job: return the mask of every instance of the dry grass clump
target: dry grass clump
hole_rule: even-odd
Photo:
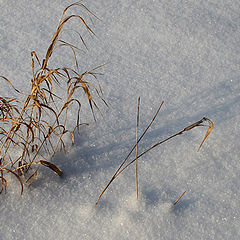
[[[94,72],[99,66],[89,71],[81,73],[71,68],[65,67],[49,68],[48,63],[56,48],[63,47],[68,47],[73,54],[76,65],[78,70],[78,64],[76,54],[78,48],[67,42],[59,39],[60,34],[65,24],[72,19],[78,19],[82,25],[82,28],[87,30],[90,34],[94,34],[92,30],[82,17],[78,15],[66,15],[68,9],[74,6],[82,7],[90,17],[97,17],[91,12],[81,3],[75,3],[70,5],[64,10],[56,31],[53,36],[45,57],[41,63],[35,51],[31,52],[32,60],[32,68],[31,91],[26,97],[22,104],[16,99],[8,97],[0,97],[0,166],[1,192],[7,188],[7,181],[6,174],[10,173],[16,177],[21,185],[21,194],[23,191],[23,182],[31,184],[37,176],[40,166],[48,167],[60,176],[62,172],[58,167],[46,160],[46,156],[52,156],[59,150],[66,150],[66,143],[63,137],[68,133],[71,137],[73,145],[74,143],[74,129],[80,125],[80,113],[81,103],[78,97],[84,94],[87,99],[94,118],[94,108],[99,109],[91,93],[94,92],[106,103],[102,97],[102,90]],[[76,123],[75,127],[71,130],[67,128],[67,122],[69,110],[73,105],[77,105]],[[55,92],[56,87],[62,86],[64,83],[65,95],[65,100],[58,96]],[[0,76],[6,83],[10,84],[17,93],[22,95],[23,94],[14,87],[10,80],[3,76]],[[78,33],[84,45],[85,43],[79,32]],[[91,80],[85,78],[87,76],[92,76]],[[61,103],[60,106],[56,104],[57,101]]]
[[[135,162],[136,164],[136,194],[137,200],[139,195],[138,192],[138,159],[148,152],[160,145],[168,141],[173,138],[184,134],[184,133],[189,131],[196,127],[203,126],[203,122],[208,122],[208,129],[206,134],[198,149],[198,152],[211,132],[213,128],[213,122],[209,119],[205,117],[204,117],[200,120],[186,127],[182,130],[170,136],[163,140],[158,142],[151,146],[140,154],[138,152],[138,146],[140,142],[155,120],[164,102],[161,103],[154,116],[147,127],[139,138],[138,139],[139,118],[140,98],[138,100],[137,117],[136,138],[136,143],[132,148],[126,157],[122,162],[111,178],[108,182],[99,196],[97,200],[96,205],[98,204],[102,196],[108,188],[113,181],[125,170],[132,164]],[[127,163],[127,161],[132,153],[136,148],[136,157],[132,160]],[[176,205],[185,193],[187,191],[184,191],[182,195],[172,204]]]

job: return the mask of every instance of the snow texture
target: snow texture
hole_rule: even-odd
[[[239,201],[240,197],[240,146],[239,142],[240,130],[239,124],[240,120],[240,2],[236,0],[188,0],[184,1],[172,0],[142,0],[136,1],[90,0],[83,3],[102,20],[93,19],[94,26],[80,7],[71,8],[70,13],[82,14],[94,31],[97,36],[92,38],[86,32],[83,36],[89,49],[79,53],[79,61],[82,72],[107,62],[111,62],[99,71],[105,74],[99,77],[109,109],[98,101],[103,117],[98,114],[96,124],[89,112],[89,107],[86,102],[81,112],[81,121],[91,124],[81,128],[80,135],[76,135],[76,144],[70,148],[68,154],[58,153],[52,161],[65,173],[61,179],[50,170],[43,167],[37,179],[29,188],[25,186],[23,196],[20,196],[20,188],[16,179],[9,176],[7,194],[0,194],[0,239],[40,239],[185,239],[240,239],[239,221],[240,217]],[[0,74],[8,77],[19,90],[28,93],[31,76],[31,59],[30,54],[34,49],[42,59],[46,51],[64,8],[72,2],[60,0],[25,1],[1,0],[0,31]],[[140,151],[206,116],[214,122],[214,130],[198,153],[197,150],[206,132],[207,128],[199,127],[160,146],[139,159],[139,201],[136,200],[135,185],[135,168],[133,164],[108,189],[96,208],[95,203],[99,194],[135,142],[137,98],[141,96],[140,124],[139,131],[142,132],[151,119],[162,100],[166,101],[152,127],[139,146]],[[64,50],[56,52],[51,62],[52,66],[63,64],[73,66],[72,56]],[[80,43],[69,29],[77,29],[81,26],[76,20],[65,27],[65,39],[81,47]],[[11,89],[1,81],[1,94],[6,95]],[[172,204],[184,190],[188,190],[176,206]]]

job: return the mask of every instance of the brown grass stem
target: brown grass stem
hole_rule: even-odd
[[[99,196],[97,200],[96,205],[97,205],[101,197],[112,182],[115,178],[116,176],[123,166],[128,159],[132,152],[133,152],[137,145],[141,140],[144,136],[155,120],[164,102],[165,101],[162,101],[153,118],[138,140],[136,144],[132,147],[131,151],[129,152],[127,156],[120,165],[114,174],[105,187]]]
[[[179,132],[170,136],[167,138],[153,145],[139,155],[138,156],[138,157],[129,162],[124,168],[119,171],[115,177],[115,178],[119,175],[127,168],[138,159],[151,150],[164,143],[177,136],[181,135],[187,131],[188,131],[198,126],[202,126],[201,124],[205,121],[210,121],[212,125],[212,122],[208,119],[204,117],[200,120],[196,122],[195,123],[190,125]],[[200,147],[202,145],[201,143]],[[205,141],[205,138],[204,139]]]
[[[176,205],[186,192],[186,189],[180,196],[173,204],[174,205]]]
[[[191,130],[196,127],[201,126],[202,126],[202,123],[206,121],[209,123],[209,127],[207,132],[199,148],[201,147],[203,143],[211,132],[213,127],[213,125],[212,121],[205,117],[202,118],[202,119],[186,127],[182,130],[153,145],[143,152],[136,157],[125,166],[123,168],[124,163],[126,162],[130,155],[133,150],[130,151],[130,152],[127,157],[124,160],[113,176],[103,190],[99,196],[96,203],[97,205],[99,201],[103,194],[114,180],[125,170],[133,163],[136,161],[145,154],[151,150],[164,143],[177,136],[181,135],[186,132]],[[144,133],[141,137],[137,143],[141,140],[142,137],[146,132],[149,128],[148,126],[147,128],[144,132]],[[154,119],[155,119],[156,114],[157,114],[161,107],[161,104],[158,110],[154,117]],[[133,149],[138,145],[136,143],[135,146],[134,145]],[[153,119],[151,122],[151,123],[154,121]]]
[[[137,114],[137,120],[136,135],[136,197],[138,201],[138,194],[139,196],[138,187],[138,136],[139,122],[139,118],[140,102],[140,96],[138,99]]]

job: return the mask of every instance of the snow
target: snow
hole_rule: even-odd
[[[239,43],[240,35],[240,2],[231,0],[186,1],[168,0],[142,0],[136,1],[90,0],[83,3],[102,20],[95,20],[92,27],[97,36],[92,38],[88,34],[84,35],[89,50],[80,53],[79,59],[82,72],[88,70],[104,63],[111,62],[98,71],[105,74],[99,77],[109,109],[98,101],[103,117],[97,113],[97,123],[94,122],[86,102],[81,112],[81,121],[90,123],[90,126],[82,126],[80,134],[76,136],[76,144],[69,148],[69,154],[59,153],[51,161],[64,171],[62,179],[44,167],[31,187],[24,186],[24,193],[21,197],[17,179],[9,177],[7,194],[0,194],[0,239],[185,239],[240,239],[239,225],[240,169],[239,123],[240,119]],[[42,59],[45,53],[63,10],[71,2],[60,0],[25,1],[1,0],[0,31],[0,74],[10,79],[18,89],[27,93],[31,76],[31,51],[35,50]],[[135,169],[134,164],[114,181],[96,207],[95,202],[109,179],[135,143],[137,100],[141,96],[140,125],[141,133],[150,121],[162,100],[166,101],[155,122],[140,144],[138,151],[142,151],[153,144],[164,139],[205,116],[214,121],[214,129],[198,153],[197,150],[206,132],[206,128],[199,127],[162,145],[143,156],[139,161],[139,201],[136,200],[135,185]],[[58,51],[51,63],[73,65],[72,57],[65,52]],[[11,89],[1,82],[1,94],[6,95]],[[70,12],[82,14],[87,18],[86,12],[75,6]],[[71,33],[66,30],[65,39],[69,39],[79,45]],[[74,21],[65,29],[75,29],[79,27],[78,21]],[[184,190],[188,191],[174,207],[173,203]]]

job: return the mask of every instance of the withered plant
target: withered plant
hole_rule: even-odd
[[[158,142],[151,146],[141,153],[139,155],[138,151],[138,147],[140,142],[151,126],[155,120],[164,102],[161,103],[155,114],[153,118],[150,122],[149,124],[140,137],[138,137],[139,120],[139,116],[140,98],[138,100],[137,117],[136,138],[136,143],[132,148],[126,157],[122,162],[118,168],[108,182],[102,191],[97,200],[96,205],[98,204],[102,196],[115,179],[132,164],[135,162],[136,164],[136,198],[138,199],[139,194],[138,193],[138,159],[153,149],[166,142],[191,130],[194,128],[201,126],[204,126],[203,123],[206,122],[208,123],[208,129],[206,134],[198,149],[198,152],[211,132],[213,128],[213,122],[209,119],[205,117],[204,117],[200,120],[186,127],[182,130],[168,137],[163,140]],[[130,160],[127,164],[127,160],[136,148],[136,157],[132,160]],[[182,195],[172,204],[176,205],[185,193],[187,191],[184,191]]]
[[[36,178],[40,166],[48,167],[60,176],[62,172],[59,168],[48,160],[52,156],[59,150],[66,150],[66,140],[64,136],[68,133],[71,137],[72,144],[74,144],[74,130],[80,126],[80,113],[81,103],[79,99],[81,95],[85,95],[90,106],[91,113],[95,119],[94,112],[94,108],[99,109],[92,95],[94,93],[106,104],[102,96],[102,91],[95,72],[94,71],[102,66],[99,66],[89,71],[81,73],[73,68],[63,66],[55,68],[49,67],[49,60],[57,48],[62,47],[67,47],[73,55],[74,61],[79,70],[76,52],[79,48],[59,38],[65,24],[73,19],[79,20],[83,30],[87,31],[92,35],[94,32],[80,15],[67,15],[67,11],[74,6],[82,7],[89,17],[97,17],[80,2],[69,5],[63,12],[61,18],[47,51],[45,57],[41,63],[35,50],[31,53],[32,59],[32,70],[31,89],[30,93],[26,95],[25,100],[20,102],[16,98],[4,97],[0,96],[0,178],[2,188],[0,192],[7,189],[7,179],[6,174],[9,173],[16,177],[21,185],[21,194],[23,191],[24,182],[31,184]],[[76,125],[70,130],[67,123],[69,112],[73,105],[78,108],[75,114]],[[18,94],[23,94],[13,86],[12,82],[4,76],[0,76],[3,82],[10,84]],[[65,94],[64,98],[57,95],[56,90],[58,86],[65,90]],[[78,31],[82,44],[87,47],[81,34]]]

